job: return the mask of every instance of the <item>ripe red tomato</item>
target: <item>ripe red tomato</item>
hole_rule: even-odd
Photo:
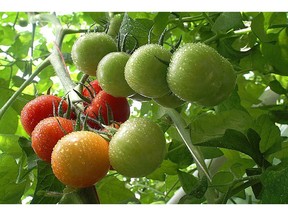
[[[25,131],[30,135],[37,124],[42,120],[48,117],[52,117],[55,110],[55,114],[58,115],[58,107],[62,99],[59,97],[52,95],[42,95],[32,100],[25,105],[22,110],[20,115],[20,119],[22,124]],[[67,111],[68,105],[65,101],[63,101],[62,106],[63,113]]]
[[[108,122],[108,107],[110,107],[111,113],[113,117],[113,121],[121,122],[122,123],[126,121],[129,118],[130,114],[130,107],[128,102],[126,98],[124,97],[114,97],[106,92],[104,91],[100,91],[92,101],[92,102],[87,108],[85,111],[85,114],[88,114],[89,117],[94,119],[98,119],[99,113],[103,118],[104,122],[103,123],[107,125],[108,125],[112,122]],[[93,128],[99,129],[100,127],[99,125],[91,121],[88,121],[89,126]]]
[[[42,120],[37,124],[32,133],[31,137],[32,143],[32,147],[35,152],[38,156],[40,158],[45,161],[50,163],[51,161],[51,157],[52,151],[57,142],[65,135],[74,131],[74,121],[60,117],[50,117]]]
[[[108,149],[108,142],[102,137],[98,134],[90,131],[77,131],[68,134],[63,137],[58,141],[53,150],[51,159],[51,163],[53,172],[58,179],[64,184],[73,187],[78,188],[82,188],[91,186],[104,177],[107,173],[110,167]]]
[[[82,93],[82,95],[92,100],[96,95],[97,94],[101,91],[102,91],[102,89],[99,84],[98,80],[94,80],[90,82],[87,86],[87,88],[84,87]],[[89,91],[90,90],[92,94],[92,97]]]

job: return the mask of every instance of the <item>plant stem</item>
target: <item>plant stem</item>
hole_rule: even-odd
[[[34,79],[40,72],[48,66],[50,65],[50,56],[49,56],[42,62],[41,63],[37,68],[31,75],[20,87],[9,99],[3,106],[0,110],[0,119],[2,118],[4,114],[7,110],[17,98],[21,93]]]
[[[199,148],[193,145],[191,140],[190,131],[186,128],[186,124],[184,120],[181,116],[177,111],[173,109],[165,108],[166,113],[169,115],[173,122],[177,130],[183,141],[186,145],[192,156],[196,164],[200,176],[201,178],[204,174],[206,176],[210,183],[212,180],[209,171],[207,167],[203,156],[202,153]],[[208,203],[215,203],[218,198],[213,188],[208,188],[205,195]]]
[[[198,168],[198,170],[199,172],[205,174],[209,181],[211,181],[212,180],[209,173],[208,169],[206,165],[203,157],[201,152],[200,152],[199,148],[193,145],[192,142],[190,135],[190,132],[185,128],[186,126],[184,121],[178,112],[173,109],[166,108],[166,112],[170,117],[174,123],[177,130],[182,139],[186,145],[192,156]]]

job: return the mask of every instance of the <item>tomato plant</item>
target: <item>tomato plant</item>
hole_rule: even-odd
[[[33,131],[31,135],[31,145],[33,149],[38,156],[40,158],[45,161],[50,163],[51,161],[51,157],[52,151],[57,142],[65,135],[72,132],[74,128],[75,123],[71,120],[66,119],[61,117],[49,117],[40,121],[36,126]]]
[[[47,204],[75,203],[132,204],[170,203],[189,204],[288,204],[287,161],[288,112],[287,107],[288,84],[287,31],[288,16],[282,7],[280,12],[236,12],[188,12],[129,12],[75,12],[71,13],[23,12],[0,12],[0,186],[0,203]],[[36,144],[35,135],[42,124],[50,119],[62,121],[60,117],[68,117],[72,110],[75,123],[75,133],[66,128],[63,138],[58,137],[59,125],[53,121],[53,127],[45,126],[40,134],[46,137],[47,144],[60,138],[52,151],[52,165],[36,154],[33,148]],[[97,72],[98,65],[103,60],[105,69],[105,81],[112,81],[117,93],[123,97],[118,97],[101,88],[101,79]],[[122,56],[122,64],[105,65],[108,57],[122,52],[130,53]],[[125,81],[135,94],[122,94],[127,88]],[[59,108],[62,97],[63,108]],[[65,122],[60,130],[65,128]]]
[[[53,172],[58,179],[66,185],[77,188],[82,188],[91,186],[104,177],[108,171],[110,167],[109,159],[108,154],[108,142],[103,138],[99,135],[95,133],[87,131],[76,131],[68,134],[58,141],[53,150],[52,153],[51,161]]]

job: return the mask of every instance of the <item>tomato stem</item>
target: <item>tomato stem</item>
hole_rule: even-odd
[[[50,65],[50,56],[40,63],[40,64],[35,71],[31,75],[20,87],[9,99],[3,106],[0,110],[0,119],[2,118],[4,114],[7,110],[13,103],[21,93],[34,79],[40,72],[48,66]]]

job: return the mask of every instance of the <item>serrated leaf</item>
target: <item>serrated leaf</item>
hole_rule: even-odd
[[[134,193],[132,193],[129,189],[125,187],[125,182],[123,182],[118,179],[114,176],[110,175],[112,176],[106,176],[102,181],[98,182],[96,186],[98,195],[100,200],[101,205],[102,204],[123,204],[137,200],[136,199]]]
[[[272,167],[267,169],[262,175],[261,177],[261,181],[263,185],[262,198],[262,203],[265,204],[287,204],[288,202],[288,170],[287,161],[285,164],[284,162]]]

